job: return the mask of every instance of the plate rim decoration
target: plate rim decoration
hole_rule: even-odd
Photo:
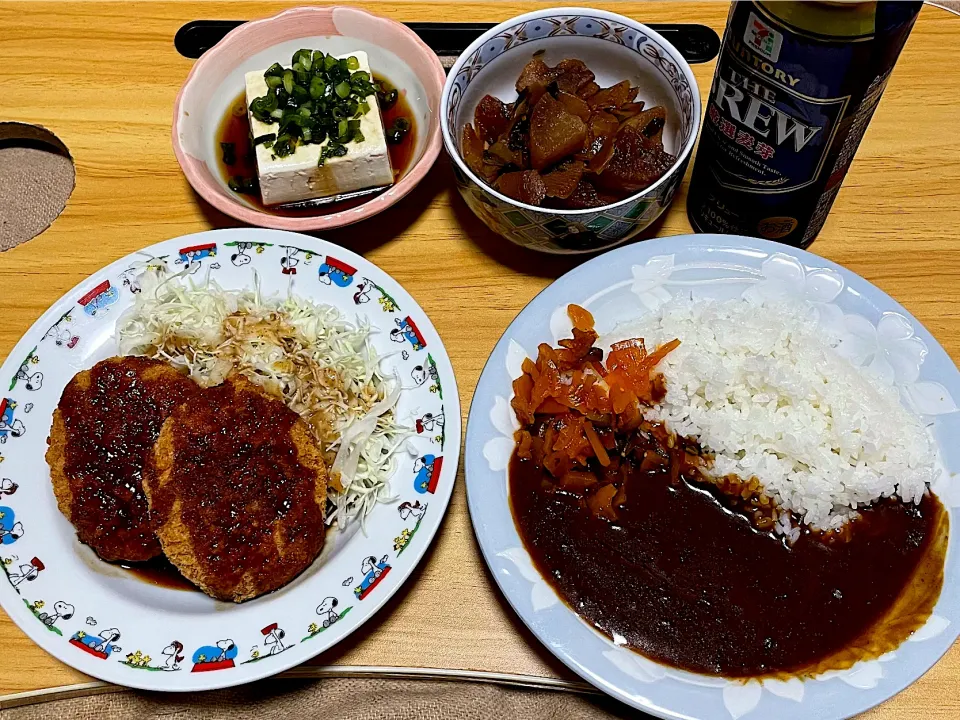
[[[236,64],[237,43],[255,40],[270,24],[300,21],[306,29],[316,27],[319,35],[340,35],[335,19],[338,14],[352,15],[371,24],[381,24],[414,44],[428,64],[430,73],[422,77],[411,69],[423,85],[428,96],[434,90],[438,105],[446,75],[438,57],[420,37],[404,24],[361,8],[347,5],[293,7],[266,17],[252,19],[234,28],[194,62],[175,97],[170,137],[173,150],[180,168],[191,187],[211,206],[233,218],[259,227],[291,231],[316,231],[337,229],[369,219],[395,205],[412,192],[427,175],[437,160],[443,144],[439,119],[418,131],[424,133],[425,142],[422,156],[412,164],[398,182],[355,207],[335,213],[323,213],[321,208],[317,215],[297,216],[275,215],[227,198],[197,169],[205,160],[190,154],[181,139],[181,125],[185,119],[182,104],[190,86],[208,67],[219,62]],[[439,112],[438,107],[429,107],[431,99],[427,96],[428,118]],[[325,25],[330,25],[337,33],[323,32]],[[282,38],[269,47],[288,42]],[[210,167],[210,173],[219,173],[218,169]],[[303,38],[314,37],[304,33]]]
[[[805,298],[822,309],[821,321],[840,309],[840,319],[859,315],[879,344],[909,339],[922,347],[915,374],[890,380],[931,425],[945,469],[933,486],[956,528],[960,502],[957,474],[960,469],[960,449],[943,442],[960,432],[960,415],[954,398],[960,397],[960,371],[934,337],[898,302],[855,273],[814,254],[774,242],[741,236],[700,234],[654,238],[606,252],[566,273],[535,296],[509,325],[490,354],[479,379],[468,416],[464,455],[466,493],[471,520],[484,560],[504,597],[525,625],[550,652],[583,679],[621,701],[657,717],[675,719],[732,720],[774,717],[786,720],[846,718],[880,704],[913,683],[942,657],[960,634],[960,561],[956,531],[950,533],[945,561],[943,589],[928,622],[892,652],[841,671],[831,671],[807,680],[735,680],[693,673],[666,666],[613,643],[570,609],[537,571],[517,532],[508,496],[507,466],[514,444],[512,433],[519,426],[509,405],[511,380],[520,374],[520,362],[543,341],[553,345],[571,329],[564,310],[569,302],[628,313],[619,320],[653,310],[671,297],[666,287],[702,294],[733,298],[749,292],[789,293],[784,297]],[[601,335],[608,330],[601,315],[596,316]]]
[[[372,262],[343,247],[313,237],[280,230],[246,227],[205,231],[161,241],[108,264],[65,293],[36,320],[12,348],[0,370],[0,475],[12,481],[0,483],[0,603],[13,622],[37,645],[72,668],[105,681],[138,689],[175,692],[220,689],[258,680],[294,667],[333,647],[370,620],[409,580],[435,539],[451,500],[459,459],[461,424],[458,388],[449,355],[429,317],[403,286]],[[384,359],[388,370],[398,370],[402,385],[399,419],[414,430],[390,480],[395,503],[378,505],[367,519],[367,535],[358,529],[337,547],[335,535],[327,534],[334,551],[315,569],[310,568],[284,588],[244,604],[220,603],[198,592],[173,595],[98,564],[99,573],[83,565],[102,562],[76,540],[73,528],[57,508],[44,455],[53,409],[67,380],[96,361],[117,353],[116,320],[132,303],[139,271],[151,262],[200,281],[210,276],[226,289],[252,289],[254,267],[267,294],[283,293],[292,286],[293,295],[336,306],[349,323],[364,315],[382,336],[373,345],[397,352]],[[330,599],[338,599],[336,614],[319,615]],[[14,520],[23,525],[14,539],[7,532]],[[421,424],[428,415],[440,424]]]

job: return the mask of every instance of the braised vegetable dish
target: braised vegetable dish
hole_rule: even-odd
[[[536,56],[525,67],[516,83],[517,99],[510,104],[488,94],[476,106],[474,121],[463,126],[460,150],[468,167],[490,186],[525,204],[563,209],[587,209],[611,204],[644,190],[659,179],[677,159],[663,149],[663,133],[667,117],[663,106],[647,107],[637,99],[640,89],[626,80],[602,89],[591,70],[579,59],[564,59],[552,68]]]

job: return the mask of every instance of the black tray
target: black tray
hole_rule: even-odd
[[[444,23],[412,22],[405,24],[421,37],[427,45],[436,52],[445,68],[451,67],[455,60],[475,39],[495,25],[491,23]],[[650,28],[662,35],[675,46],[690,64],[709,62],[718,55],[721,40],[713,29],[699,24],[649,24]],[[227,33],[245,22],[224,20],[195,20],[183,25],[177,32],[174,40],[176,49],[184,57],[196,59],[222,39]]]

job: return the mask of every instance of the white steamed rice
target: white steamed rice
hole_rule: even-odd
[[[677,434],[698,438],[702,446],[716,455],[712,472],[719,476],[735,474],[743,478],[756,477],[783,511],[777,531],[796,537],[799,531],[789,518],[823,530],[837,529],[856,514],[856,508],[894,494],[906,502],[918,502],[937,474],[935,442],[917,417],[901,404],[897,390],[878,381],[832,351],[833,340],[818,326],[816,309],[803,303],[760,305],[744,300],[722,301],[675,299],[655,311],[620,327],[600,342],[603,347],[623,338],[643,337],[649,350],[676,337],[682,342],[658,367],[667,381],[665,401],[648,412],[648,419],[660,421]]]

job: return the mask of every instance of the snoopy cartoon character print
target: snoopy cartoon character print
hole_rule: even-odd
[[[391,565],[387,564],[388,556],[384,555],[378,560],[376,556],[369,556],[363,559],[361,566],[361,571],[363,574],[363,578],[360,584],[354,588],[354,593],[358,600],[363,600],[372,593],[377,586],[387,575],[391,569]]]
[[[18,560],[16,554],[12,557],[4,557],[2,560],[2,567],[12,587],[19,593],[25,583],[31,583],[37,579],[46,568],[45,564],[38,557],[34,557],[28,562],[23,562]]]
[[[407,343],[412,347],[413,351],[420,351],[426,347],[426,340],[414,321],[409,315],[401,319],[396,317],[395,322],[396,327],[390,330],[390,340],[396,343],[402,344]],[[400,355],[404,360],[408,360],[410,356],[408,351],[405,348]],[[413,372],[415,382],[417,381],[416,368]]]
[[[42,372],[35,368],[39,363],[39,357],[37,354],[37,347],[34,347],[22,362],[16,373],[12,379],[8,389],[11,393],[20,383],[28,392],[34,392],[39,391],[42,387],[44,377]]]
[[[21,538],[25,532],[22,523],[16,519],[15,511],[11,507],[5,506],[0,506],[0,544],[7,545],[11,545]]]
[[[452,380],[442,345],[417,304],[390,278],[357,256],[303,238],[258,236],[253,232],[234,238],[199,237],[164,243],[123,259],[64,298],[4,364],[0,389],[0,561],[0,599],[33,638],[58,645],[61,659],[109,681],[152,689],[209,687],[227,684],[305,660],[300,645],[323,650],[350,634],[393,591],[415,565],[446,505],[435,496],[442,463],[444,430],[461,424],[444,391]],[[65,580],[75,567],[57,555],[59,549],[35,509],[37,487],[23,462],[43,462],[42,455],[28,458],[49,434],[49,419],[65,384],[77,371],[118,350],[103,340],[115,341],[115,324],[154,282],[148,271],[198,287],[209,281],[231,290],[250,288],[256,276],[267,294],[295,293],[313,302],[336,307],[348,323],[367,323],[374,331],[373,348],[387,359],[383,369],[398,376],[402,392],[397,405],[398,420],[413,431],[403,447],[416,449],[398,456],[397,471],[390,481],[398,502],[383,506],[378,529],[323,564],[289,591],[243,607],[236,620],[229,611],[210,616],[208,625],[181,624],[161,594],[177,594],[177,602],[199,604],[208,601],[204,595],[169,591],[124,574],[119,581],[131,589],[122,608],[113,604],[111,593],[96,595],[98,584]],[[128,612],[130,604],[144,604],[135,617]],[[269,613],[252,612],[260,605],[272,607]],[[284,603],[284,595],[297,598],[297,604]],[[159,623],[153,608],[167,614]]]
[[[148,653],[138,648],[133,652],[128,653],[120,663],[130,668],[137,670],[174,672],[181,670],[181,663],[185,660],[183,643],[177,640],[173,640],[161,650],[159,657],[155,658]]]
[[[280,260],[281,272],[284,275],[297,275],[299,269],[308,268],[312,263],[316,254],[312,251],[290,246],[283,246],[282,249],[284,253]]]
[[[94,657],[104,660],[108,659],[114,653],[123,649],[115,644],[121,637],[121,632],[116,628],[109,628],[97,634],[89,634],[82,630],[77,631],[70,639],[70,644]]]
[[[439,482],[443,459],[443,456],[437,456],[428,453],[418,458],[414,464],[413,471],[415,474],[414,483],[414,487],[417,492],[422,494],[426,493],[435,494]]]
[[[77,303],[82,306],[85,314],[91,317],[94,317],[105,312],[111,306],[118,302],[120,295],[118,289],[112,286],[109,280],[105,280],[80,298]]]
[[[212,645],[202,646],[195,651],[192,657],[193,667],[191,672],[206,672],[226,669],[235,667],[235,659],[239,653],[237,647],[232,639],[222,639]]]
[[[216,243],[205,243],[186,247],[179,249],[178,257],[175,261],[175,265],[182,265],[185,272],[189,274],[194,274],[198,272],[205,259],[209,259],[214,260],[217,255],[217,247]],[[221,268],[218,262],[212,261],[209,266],[212,270]]]
[[[47,630],[57,635],[62,636],[63,632],[57,624],[60,621],[66,622],[72,619],[75,613],[75,608],[72,604],[62,601],[56,601],[51,609],[43,600],[35,600],[32,603],[25,598],[23,601],[26,606]]]
[[[70,350],[74,349],[81,339],[74,330],[74,315],[72,311],[68,310],[48,329],[41,339],[41,342],[45,340],[52,339],[56,347],[63,347]]]
[[[271,243],[241,241],[224,243],[225,247],[233,248],[230,257],[231,263],[236,267],[242,267],[250,264],[253,260],[255,255],[262,255],[267,247],[272,247]]]
[[[292,648],[296,643],[287,639],[286,631],[275,622],[261,629],[260,633],[263,638],[262,644],[254,645],[251,649],[249,658],[242,663],[247,664],[264,660],[275,656]]]
[[[351,285],[357,272],[356,268],[346,263],[328,255],[325,260],[320,266],[318,270],[318,277],[321,282],[328,285],[332,284],[342,288],[345,288]]]
[[[26,429],[22,421],[15,417],[15,411],[19,404],[11,398],[0,398],[0,445],[6,444],[9,438],[19,438],[25,434]]]

